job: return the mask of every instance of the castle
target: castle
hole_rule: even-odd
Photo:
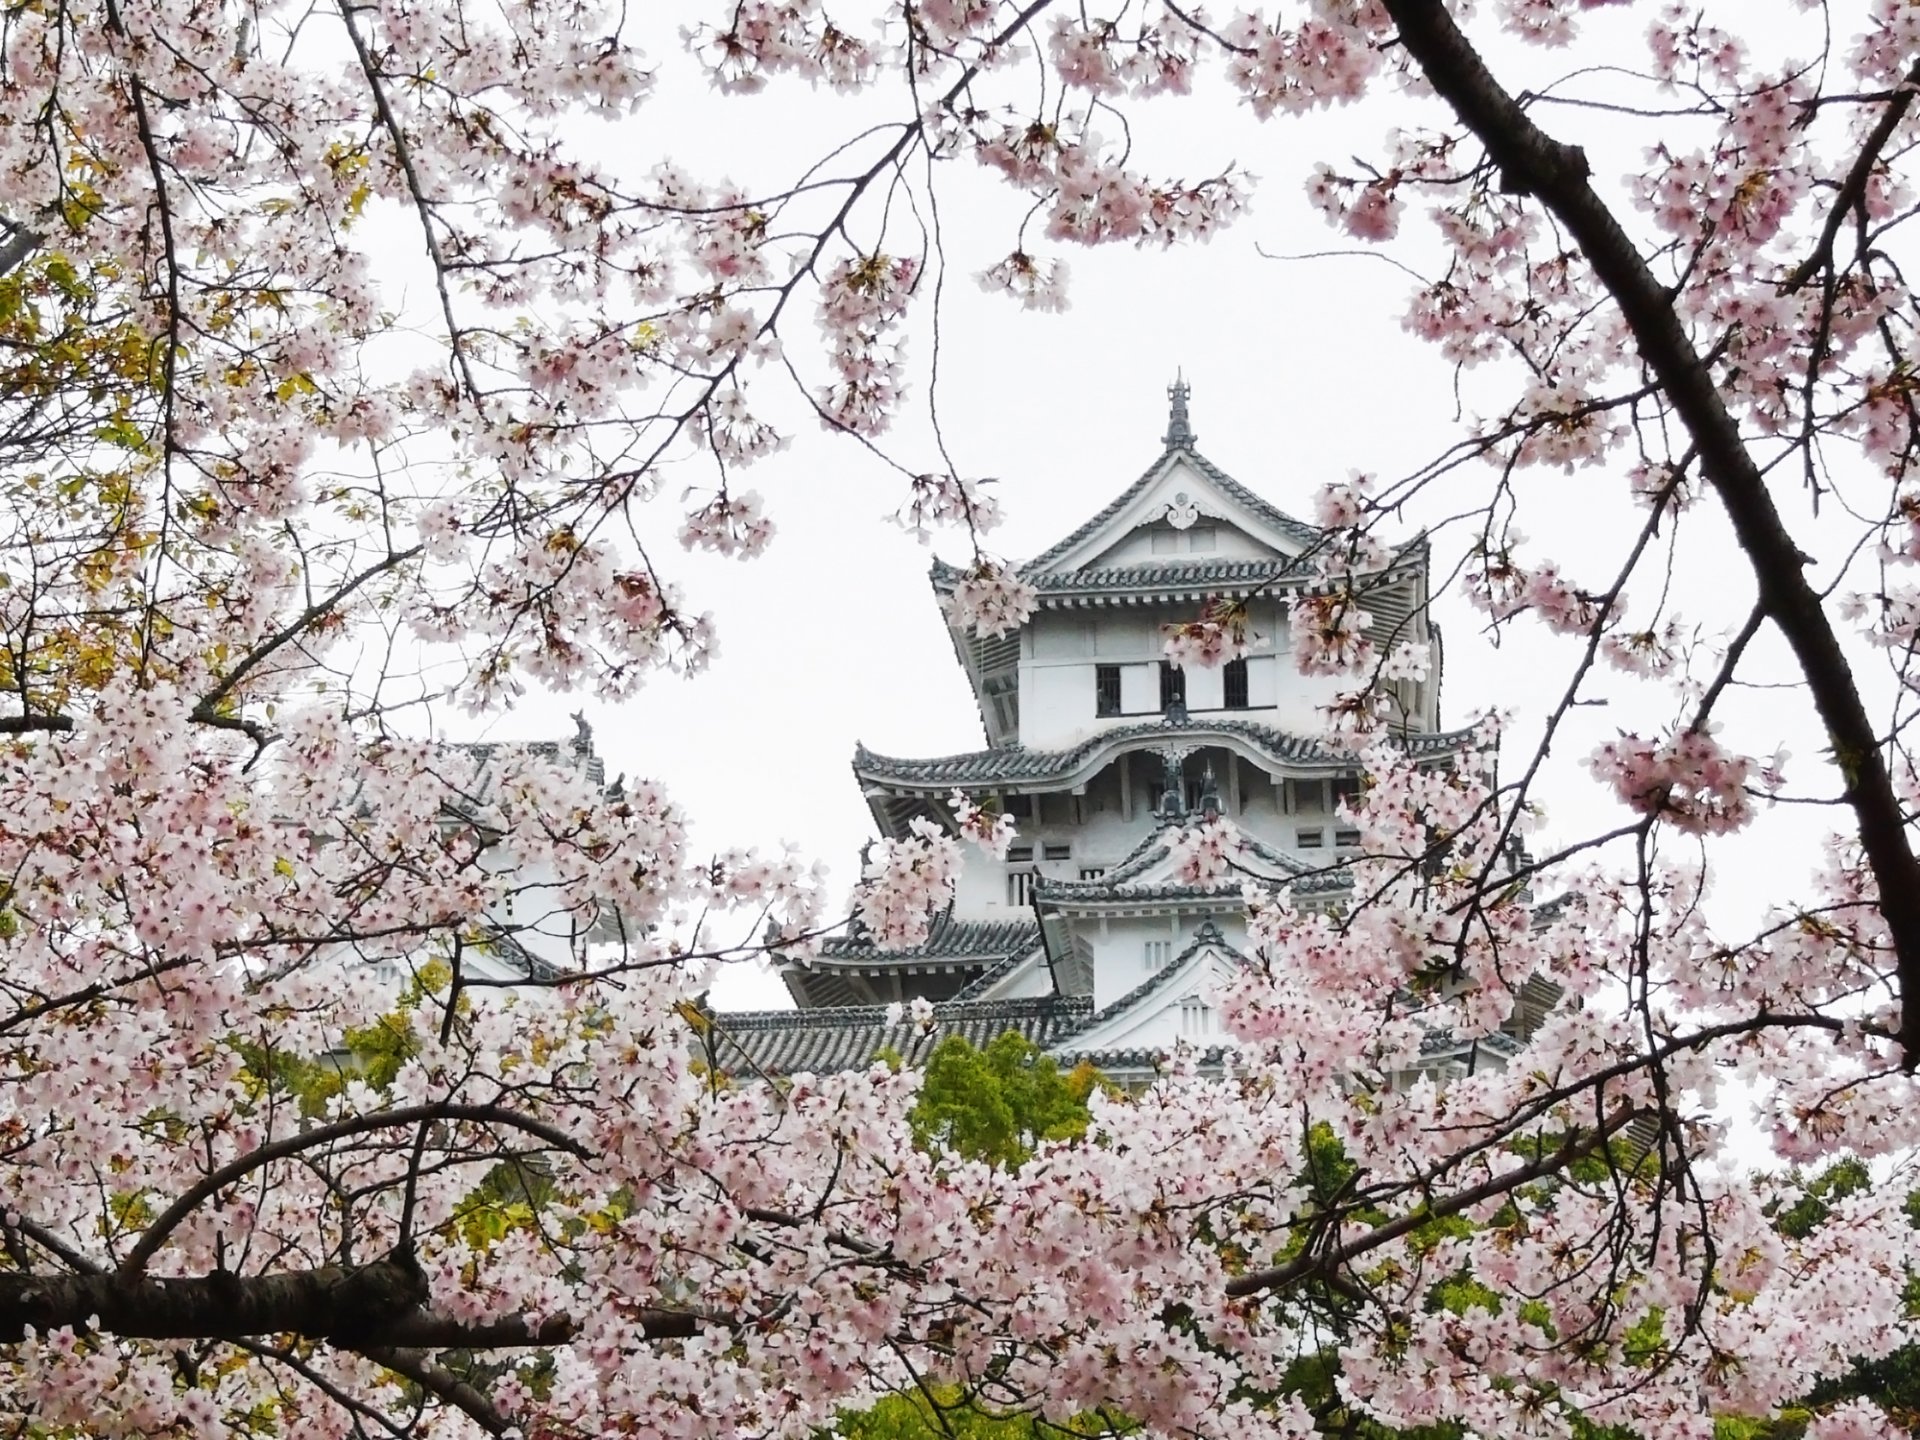
[[[856,930],[782,970],[797,1009],[716,1015],[716,1064],[770,1075],[865,1066],[884,1048],[909,1053],[917,1036],[887,1008],[918,997],[934,1002],[936,1034],[959,1033],[979,1045],[1012,1028],[1063,1061],[1090,1060],[1115,1080],[1142,1080],[1181,1042],[1206,1053],[1222,1036],[1209,995],[1244,962],[1243,880],[1286,885],[1301,906],[1337,905],[1350,885],[1340,861],[1358,839],[1337,808],[1359,783],[1351,758],[1314,740],[1338,681],[1300,675],[1289,657],[1289,606],[1329,586],[1310,558],[1324,537],[1209,463],[1197,448],[1186,385],[1174,383],[1161,451],[1145,471],[1091,519],[1018,569],[1040,596],[1035,612],[1018,631],[989,639],[949,626],[978,707],[985,747],[964,754],[908,759],[856,748],[852,768],[882,836],[903,837],[916,816],[953,828],[947,799],[956,789],[1015,818],[1020,833],[1002,863],[971,850],[956,898],[919,948],[884,953]],[[1428,621],[1428,549],[1415,538],[1366,579],[1365,607],[1377,638],[1427,643],[1434,655],[1429,679],[1396,681],[1401,744],[1441,759],[1462,739],[1439,728],[1440,636]],[[1164,660],[1164,626],[1190,620],[1212,598],[1245,602],[1259,644],[1247,657],[1214,669],[1181,669]],[[1180,882],[1168,839],[1202,811],[1224,814],[1247,838],[1242,874],[1208,886]],[[1463,1039],[1436,1031],[1419,1068],[1439,1079],[1502,1057],[1513,1041],[1501,1035]],[[936,561],[931,584],[944,600],[961,573]]]

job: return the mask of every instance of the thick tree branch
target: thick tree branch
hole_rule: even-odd
[[[1788,531],[1703,358],[1693,345],[1665,289],[1589,182],[1585,154],[1548,136],[1495,79],[1440,0],[1384,0],[1402,41],[1434,87],[1484,145],[1512,191],[1537,197],[1571,234],[1633,331],[1642,362],[1659,380],[1699,451],[1702,473],[1716,489],[1755,575],[1761,606],[1788,642],[1827,730],[1894,945],[1903,1001],[1900,1036],[1909,1069],[1920,1062],[1920,874],[1875,731],[1855,682],[1853,671],[1816,591],[1804,576],[1805,557]]]
[[[443,1317],[423,1308],[427,1297],[426,1279],[412,1262],[390,1258],[355,1267],[329,1266],[310,1270],[241,1276],[224,1271],[197,1277],[132,1277],[103,1271],[61,1275],[0,1273],[0,1347],[18,1341],[30,1325],[40,1334],[64,1326],[134,1338],[169,1340],[236,1340],[281,1334],[326,1341],[370,1354],[375,1350],[482,1349],[549,1346],[566,1343],[577,1331],[577,1323],[562,1315],[535,1323],[516,1316],[471,1323]],[[718,1313],[635,1308],[624,1316],[635,1332],[649,1340],[682,1339],[731,1323]]]
[[[72,717],[60,715],[21,714],[0,717],[0,734],[22,734],[36,732],[71,732],[74,728]]]
[[[24,226],[8,225],[4,239],[0,239],[0,276],[6,275],[19,265],[45,241],[42,235]]]

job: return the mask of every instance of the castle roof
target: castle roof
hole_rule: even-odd
[[[1209,480],[1246,515],[1292,541],[1299,549],[1310,549],[1322,540],[1324,532],[1279,510],[1201,455],[1190,432],[1182,434],[1172,429],[1161,455],[1129,486],[1081,526],[1019,567],[1020,573],[1032,583],[1065,570],[1061,563],[1112,526],[1163,475],[1170,457],[1177,457]]]
[[[858,779],[890,789],[925,790],[948,788],[1044,788],[1092,776],[1122,751],[1153,748],[1154,744],[1176,741],[1186,744],[1215,742],[1246,751],[1274,768],[1331,772],[1353,769],[1353,756],[1319,741],[1253,722],[1189,718],[1186,723],[1157,719],[1105,729],[1064,750],[1041,750],[1013,744],[945,756],[920,759],[882,755],[857,745],[852,767]],[[1466,730],[1403,737],[1402,744],[1415,756],[1439,756],[1458,748],[1472,733]]]
[[[955,959],[996,960],[1017,953],[1028,953],[1038,942],[1037,926],[1029,921],[972,921],[955,918],[949,908],[934,918],[925,943],[905,949],[881,951],[863,931],[827,939],[813,964],[817,966],[848,964],[863,966],[879,961],[891,967],[899,962],[930,959]]]
[[[1039,1048],[1047,1049],[1093,1010],[1090,996],[946,1002],[935,1006],[932,1033],[924,1035],[908,1017],[889,1022],[889,1006],[847,1006],[816,1010],[740,1012],[712,1015],[705,1042],[714,1066],[736,1076],[831,1072],[865,1067],[887,1050],[915,1060],[923,1059],[946,1035],[958,1035],[979,1049],[1009,1031],[1016,1031]]]

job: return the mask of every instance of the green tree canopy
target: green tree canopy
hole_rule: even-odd
[[[1010,1030],[980,1049],[956,1034],[945,1037],[926,1060],[924,1084],[912,1118],[916,1141],[922,1148],[943,1147],[957,1154],[1010,1168],[1025,1162],[1041,1142],[1074,1139],[1084,1134],[1089,1122],[1088,1099],[1102,1080],[1097,1070],[1085,1063],[1062,1075],[1057,1064],[1021,1035]]]

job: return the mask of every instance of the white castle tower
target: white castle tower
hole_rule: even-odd
[[[1179,883],[1167,842],[1173,829],[1210,808],[1230,818],[1251,843],[1241,862],[1251,876],[1289,884],[1300,903],[1336,904],[1349,885],[1339,860],[1356,837],[1337,815],[1340,798],[1359,783],[1350,759],[1314,741],[1338,681],[1300,675],[1290,659],[1289,607],[1327,585],[1308,557],[1323,532],[1284,513],[1209,462],[1197,449],[1184,382],[1174,383],[1163,447],[1146,471],[1082,526],[1018,569],[1040,596],[1035,614],[1016,632],[986,640],[956,627],[951,637],[976,699],[985,742],[981,750],[932,758],[901,758],[857,748],[852,766],[881,834],[898,837],[921,815],[952,827],[947,797],[957,789],[1016,818],[1020,835],[1002,864],[971,850],[956,899],[919,949],[883,953],[857,931],[783,971],[798,1010],[716,1016],[723,1039],[768,1074],[866,1065],[883,1046],[906,1049],[905,1032],[886,1024],[886,1004],[921,997],[935,1002],[939,1027],[982,1043],[1011,1028],[1062,1059],[1089,1058],[1115,1078],[1140,1078],[1181,1041],[1205,1049],[1221,1035],[1207,996],[1241,964],[1246,935],[1240,879],[1206,887]],[[1428,680],[1399,682],[1404,743],[1416,754],[1452,752],[1462,737],[1439,730],[1439,636],[1427,621],[1428,549],[1417,538],[1368,579],[1364,602],[1376,643],[1426,642],[1435,657]],[[1163,660],[1164,626],[1190,620],[1211,598],[1245,601],[1260,644],[1249,657],[1215,669],[1179,669]],[[1478,1062],[1482,1048],[1507,1049],[1500,1035],[1467,1042],[1437,1033],[1427,1067],[1442,1077]],[[944,600],[961,573],[936,561],[932,587]]]

